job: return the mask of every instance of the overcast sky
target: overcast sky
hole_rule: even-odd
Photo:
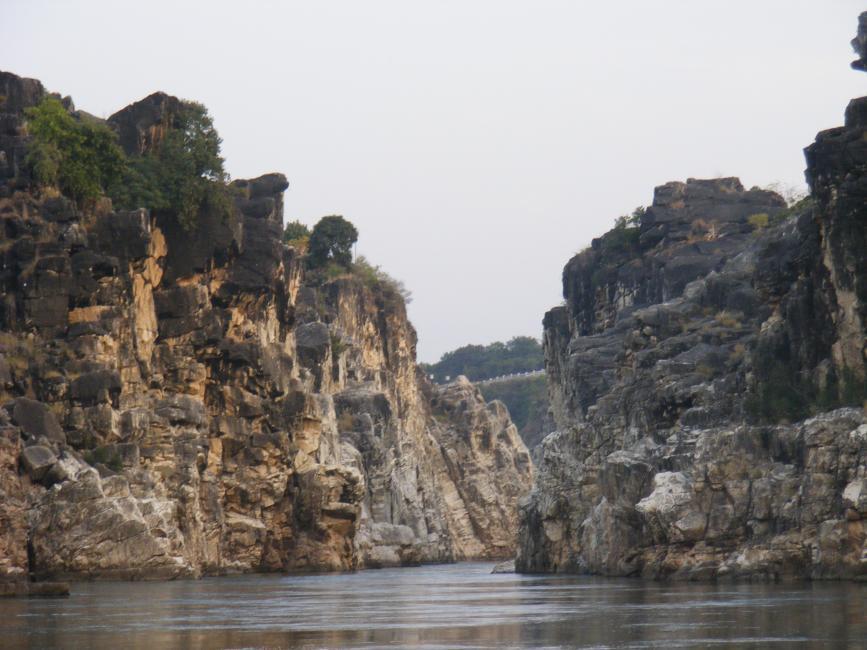
[[[689,177],[740,176],[745,185],[803,185],[803,149],[819,130],[840,125],[847,100],[864,93],[866,77],[849,70],[852,39],[864,2],[853,0],[628,0],[438,1],[163,2],[0,0],[0,68],[42,80],[50,90],[72,95],[78,108],[104,117],[158,89],[207,105],[223,138],[228,170],[236,179],[279,170],[289,177],[285,215],[312,225],[321,215],[342,214],[360,229],[359,252],[405,282],[415,295],[409,313],[419,332],[419,359],[427,362],[460,345],[505,340],[516,335],[540,335],[543,312],[561,301],[560,273],[568,258],[610,227],[615,217],[651,200],[654,185]]]

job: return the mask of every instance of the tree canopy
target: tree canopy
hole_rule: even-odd
[[[446,353],[435,364],[422,364],[423,369],[434,376],[436,381],[444,381],[446,376],[453,378],[462,374],[473,380],[482,380],[504,375],[541,369],[544,364],[544,356],[541,344],[534,337],[520,336],[513,338],[506,343],[496,342],[489,345],[467,345]]]
[[[308,252],[308,265],[312,268],[322,268],[332,263],[348,269],[352,262],[352,247],[358,238],[358,231],[352,223],[337,215],[324,217],[315,225],[310,236]]]
[[[192,229],[201,210],[217,211],[227,217],[232,208],[227,186],[228,176],[224,169],[224,160],[220,154],[221,140],[205,107],[197,102],[183,102],[181,111],[175,120],[175,125],[153,149],[140,156],[132,156],[127,162],[122,181],[112,188],[111,195],[115,205],[126,208],[146,207],[156,210],[171,210],[185,229]]]
[[[294,243],[309,240],[310,234],[310,229],[304,224],[297,220],[286,222],[281,240],[285,243]]]

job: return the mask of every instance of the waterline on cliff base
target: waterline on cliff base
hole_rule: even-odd
[[[491,563],[465,563],[414,568],[303,576],[246,576],[163,583],[76,583],[70,600],[0,601],[0,636],[4,648],[125,648],[322,647],[376,647],[389,645],[436,648],[515,647],[565,647],[623,648],[719,646],[740,647],[813,647],[828,645],[853,648],[867,637],[867,586],[841,583],[753,584],[726,585],[664,584],[636,580],[570,576],[490,575]]]

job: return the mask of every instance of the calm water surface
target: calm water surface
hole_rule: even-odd
[[[736,647],[755,648],[867,648],[867,584],[728,585],[661,584],[634,580],[579,577],[490,575],[491,563],[472,563],[333,575],[232,577],[167,583],[74,583],[69,600],[0,600],[0,648],[124,648],[158,650],[163,648],[396,647],[455,648],[521,647],[650,648]]]

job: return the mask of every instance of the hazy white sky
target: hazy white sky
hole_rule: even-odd
[[[607,229],[615,217],[651,200],[653,187],[669,180],[738,174],[746,185],[803,184],[803,149],[819,130],[839,125],[848,99],[865,93],[865,77],[849,70],[852,38],[864,3],[854,0],[621,0],[614,2],[569,0],[394,0],[278,2],[93,1],[0,0],[0,68],[42,80],[50,90],[72,95],[78,107],[103,117],[158,89],[207,104],[223,139],[228,168],[234,178],[281,170],[290,178],[285,215],[310,224],[326,214],[343,214],[361,230],[358,251],[406,283],[415,296],[409,311],[419,333],[419,358],[428,361],[457,346],[539,334],[544,311],[560,301],[560,271],[569,257]]]

